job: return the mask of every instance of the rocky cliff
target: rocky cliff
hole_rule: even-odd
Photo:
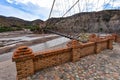
[[[110,33],[115,32],[120,33],[120,10],[102,10],[104,11],[94,12],[89,12],[79,13],[68,17],[62,18],[52,18],[48,20],[47,21],[47,27],[50,29],[65,33],[69,33],[72,32],[76,33],[80,32],[79,33],[84,31],[85,32],[99,32]]]

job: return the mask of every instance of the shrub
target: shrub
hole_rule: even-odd
[[[21,28],[17,27],[19,28],[15,27],[17,28],[13,27],[1,27],[0,25],[0,32],[5,32],[10,31],[21,30]]]
[[[0,27],[0,32],[12,31],[13,29],[14,28],[8,27]]]

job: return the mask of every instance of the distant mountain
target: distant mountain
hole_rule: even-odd
[[[0,26],[5,27],[21,27],[30,26],[35,25],[33,26],[38,26],[44,22],[45,21],[43,21],[39,19],[32,21],[28,21],[14,17],[9,17],[1,16],[0,14]]]
[[[64,33],[68,33],[72,32],[76,33],[80,32],[79,33],[84,31],[87,32],[92,32],[92,33],[96,32],[100,32],[101,31],[99,30],[103,30],[101,32],[107,33],[110,33],[115,32],[120,33],[120,10],[102,10],[104,11],[92,12],[85,12],[76,14],[68,17],[60,18],[53,18],[49,19],[46,21],[49,29],[50,29]]]

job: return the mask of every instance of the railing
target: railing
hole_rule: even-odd
[[[45,31],[53,33],[67,38],[75,40],[78,40],[78,38],[73,37],[75,36],[65,34],[58,32],[47,29],[44,29]]]

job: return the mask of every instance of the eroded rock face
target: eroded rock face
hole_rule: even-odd
[[[47,25],[49,25],[48,27],[52,29],[53,30],[54,30],[65,33],[76,32],[84,32],[82,31],[89,32],[103,32],[110,33],[115,32],[120,33],[120,10],[104,10],[106,11],[93,12],[83,13],[79,13],[69,17],[63,18],[52,18],[48,20],[47,21]],[[102,31],[101,29],[102,27]]]

